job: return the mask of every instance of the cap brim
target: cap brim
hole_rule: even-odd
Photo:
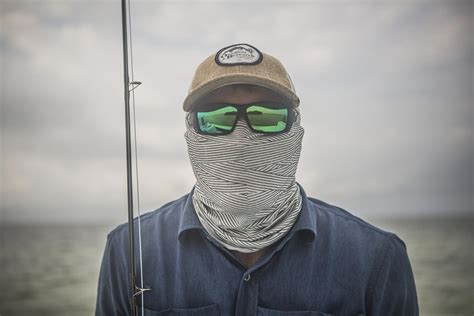
[[[226,86],[236,84],[250,84],[265,87],[279,94],[290,102],[293,107],[298,107],[300,102],[299,97],[292,91],[278,82],[270,80],[270,79],[253,75],[243,74],[233,74],[225,76],[218,77],[203,84],[190,93],[183,102],[183,111],[189,112],[198,102],[202,98],[216,89]]]

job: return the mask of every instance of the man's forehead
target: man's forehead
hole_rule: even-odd
[[[223,102],[242,103],[246,103],[260,100],[273,101],[278,101],[283,102],[287,100],[277,93],[267,88],[255,85],[245,84],[233,84],[235,85],[230,85],[219,88],[213,91],[201,99],[205,103]]]

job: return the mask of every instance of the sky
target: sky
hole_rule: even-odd
[[[183,102],[197,64],[223,47],[237,43],[248,43],[282,61],[292,78],[301,101],[302,125],[305,131],[296,179],[310,196],[340,207],[360,217],[455,216],[473,212],[474,141],[473,86],[474,59],[473,30],[474,1],[427,1],[157,1],[131,0],[132,44],[134,79],[143,83],[135,92],[140,205],[141,213],[155,209],[190,192],[195,181],[186,148]],[[127,220],[121,14],[120,1],[12,1],[0,0],[0,20],[1,184],[1,222],[40,223],[119,223]]]

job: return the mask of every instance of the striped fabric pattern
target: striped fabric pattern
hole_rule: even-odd
[[[185,115],[186,129],[185,135],[190,161],[197,181],[193,196],[193,204],[200,222],[209,234],[212,237],[228,249],[248,253],[260,250],[276,242],[288,232],[296,221],[302,206],[302,198],[295,177],[300,154],[304,130],[300,123],[299,109],[294,108],[296,119],[288,133],[272,135],[255,133],[249,129],[246,122],[241,118],[231,134],[220,136],[213,136],[198,134],[192,125],[192,112]]]

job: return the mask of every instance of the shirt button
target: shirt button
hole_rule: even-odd
[[[251,277],[249,273],[245,273],[247,274],[244,274],[244,281],[248,282],[249,281]]]

